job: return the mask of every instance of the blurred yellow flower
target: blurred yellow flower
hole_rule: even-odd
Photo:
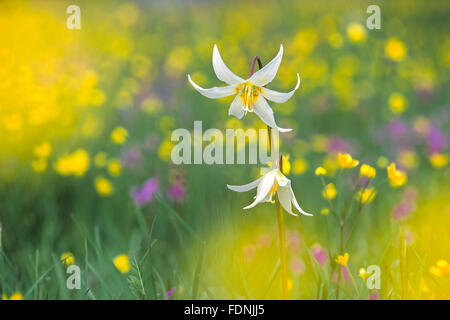
[[[156,115],[162,108],[162,104],[160,100],[154,97],[150,97],[145,99],[144,99],[141,104],[141,109],[145,112],[151,115]]]
[[[175,47],[172,51],[168,53],[167,58],[165,64],[165,69],[168,75],[173,76],[178,76],[184,71],[185,71],[192,58],[192,54],[191,50],[187,47]]]
[[[95,156],[94,158],[94,162],[95,166],[101,168],[105,166],[106,166],[107,162],[107,153],[103,152],[98,152]]]
[[[389,162],[388,158],[384,157],[385,156],[380,156],[377,160],[377,165],[379,168],[383,168],[383,169],[387,167],[389,163]]]
[[[65,176],[72,175],[79,177],[83,175],[87,171],[89,167],[90,161],[89,155],[86,150],[80,148],[75,151],[71,154],[65,155],[59,158],[55,164],[54,169],[60,174]]]
[[[446,166],[448,163],[449,158],[447,154],[435,153],[433,153],[429,158],[431,165],[436,168],[441,168]]]
[[[405,57],[407,50],[403,42],[395,38],[391,38],[386,42],[385,49],[386,56],[392,60],[397,61],[401,61]]]
[[[341,34],[337,33],[333,33],[328,36],[328,41],[331,47],[336,48],[338,48],[342,47],[343,43],[343,38]]]
[[[170,141],[167,140],[162,142],[158,150],[158,155],[161,160],[166,161],[166,162],[170,160],[171,156],[171,152],[174,145],[172,145],[174,144]]]
[[[359,271],[359,275],[363,280],[364,282],[369,275],[370,277],[370,273],[367,272],[365,268],[360,268]]]
[[[360,24],[355,22],[350,24],[347,28],[347,35],[350,40],[351,41],[355,43],[359,43],[364,41],[366,37],[366,31],[364,27]]]
[[[31,164],[33,171],[40,173],[45,171],[47,167],[47,160],[43,158],[41,158],[33,160]]]
[[[356,167],[359,163],[359,161],[355,159],[353,159],[351,155],[347,153],[343,153],[339,152],[337,156],[337,160],[341,168],[346,169]]]
[[[39,158],[47,158],[50,156],[52,149],[52,147],[50,143],[48,142],[44,142],[34,147],[33,150],[34,155]]]
[[[395,187],[399,187],[405,184],[407,180],[407,176],[405,172],[396,169],[396,163],[392,162],[387,169],[388,178],[391,186]]]
[[[371,203],[374,198],[376,194],[376,191],[371,187],[372,188],[368,188],[359,191],[357,198],[361,203]]]
[[[419,284],[419,289],[423,291],[424,293],[428,293],[429,291],[429,289],[424,278],[422,277]]]
[[[326,174],[326,169],[320,166],[316,168],[315,171],[315,175],[317,176],[321,176]]]
[[[320,213],[323,215],[328,215],[329,213],[329,209],[328,208],[325,208],[321,209]]]
[[[439,277],[440,276],[445,276],[450,275],[450,265],[447,261],[443,259],[440,259],[436,262],[437,263],[429,268],[429,272],[434,275]]]
[[[409,170],[417,168],[418,164],[418,160],[417,156],[415,152],[411,150],[402,150],[397,156],[397,162],[403,167]]]
[[[128,255],[122,254],[117,256],[113,259],[113,263],[118,270],[122,273],[126,273],[129,272],[130,268],[130,264]]]
[[[308,167],[308,164],[306,160],[304,159],[298,159],[293,162],[293,168],[292,170],[294,175],[300,175],[306,172]]]
[[[327,199],[331,200],[335,198],[337,194],[337,191],[334,184],[333,183],[329,183],[324,187],[323,192],[322,194],[325,199]]]
[[[375,178],[376,174],[376,169],[371,166],[366,164],[362,164],[360,168],[360,176],[362,177],[366,177],[370,179],[373,178]]]
[[[120,160],[121,159],[111,159],[108,164],[108,171],[111,176],[119,176],[122,172],[122,166]]]
[[[290,156],[288,155],[283,155],[282,160],[282,172],[283,174],[288,175],[290,173],[291,169],[291,164],[289,160]]]
[[[114,188],[112,184],[107,178],[100,176],[98,176],[95,180],[95,187],[98,194],[102,196],[107,196],[111,195],[114,191]]]
[[[335,155],[331,156],[332,155],[327,155],[323,161],[323,168],[326,170],[326,174],[329,176],[333,176],[340,166]]]
[[[407,100],[402,94],[395,92],[389,96],[389,106],[392,113],[397,114],[397,115],[402,113],[406,110],[407,106]]]
[[[8,298],[6,294],[3,294],[2,296],[2,300],[23,300],[23,296],[21,292],[15,292],[15,293],[11,295],[9,299]]]
[[[349,255],[350,254],[346,253],[342,256],[343,255],[339,255],[335,260],[335,262],[343,266],[347,266],[347,264],[349,259]]]
[[[74,264],[75,261],[74,256],[71,252],[65,252],[61,255],[60,259],[62,263],[63,264],[67,266]]]
[[[118,126],[120,127],[116,127],[111,133],[111,136],[110,136],[113,143],[117,144],[121,144],[125,143],[128,137],[128,132],[124,127]]]

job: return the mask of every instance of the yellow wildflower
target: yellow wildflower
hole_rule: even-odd
[[[405,172],[396,169],[396,166],[394,162],[392,162],[387,169],[389,182],[390,182],[391,186],[395,187],[399,187],[405,184],[407,180],[407,176]]]
[[[376,194],[376,191],[372,187],[370,188],[366,188],[365,190],[361,190],[359,191],[357,199],[362,203],[370,203],[374,198]]]
[[[359,161],[355,159],[353,159],[351,155],[347,153],[341,153],[339,152],[337,156],[337,160],[341,168],[346,169],[356,167],[359,163]]]
[[[372,179],[370,178],[375,178],[376,174],[376,172],[375,168],[371,167],[371,166],[366,164],[362,164],[362,165],[360,168],[360,176],[362,177],[366,177]]]
[[[396,159],[399,164],[403,167],[410,170],[413,169],[417,168],[418,164],[418,158],[415,152],[413,151],[407,150],[403,150],[398,154]]]
[[[315,175],[317,176],[321,176],[326,174],[326,169],[320,166],[316,168],[315,171]]]
[[[110,136],[113,143],[117,144],[121,144],[125,143],[128,137],[128,132],[124,127],[118,126],[120,127],[116,127],[111,133],[111,136]]]
[[[389,164],[389,160],[385,157],[384,156],[380,156],[377,160],[377,166],[380,168],[387,168],[388,164]]]
[[[429,157],[430,162],[434,168],[441,168],[446,166],[448,163],[449,158],[447,154],[435,153]]]
[[[359,271],[359,275],[363,280],[364,282],[369,275],[370,277],[370,273],[367,272],[365,268],[360,268]]]
[[[52,149],[52,147],[50,143],[48,142],[44,142],[34,147],[33,150],[34,155],[38,157],[39,158],[47,158],[50,156]]]
[[[436,276],[441,276],[450,275],[450,265],[447,261],[443,259],[440,259],[436,262],[437,263],[429,268],[430,273]]]
[[[329,209],[328,208],[324,208],[321,210],[321,214],[324,215],[328,215],[329,213]]]
[[[308,163],[303,159],[298,159],[293,162],[293,174],[300,175],[307,171],[308,165]]]
[[[282,160],[282,173],[286,175],[288,175],[290,173],[291,169],[291,165],[289,159],[290,156],[288,155],[283,155]]]
[[[96,190],[100,196],[108,196],[114,192],[114,188],[110,181],[108,179],[101,176],[98,176],[95,180],[95,184]]]
[[[90,161],[89,155],[86,150],[79,148],[74,153],[62,156],[57,161],[55,165],[55,169],[59,174],[64,175],[72,175],[80,177],[87,171],[89,167]]]
[[[100,168],[104,167],[107,163],[107,154],[104,152],[99,152],[95,155],[94,160],[95,166],[99,167]]]
[[[355,43],[359,43],[364,41],[366,37],[366,33],[365,28],[360,24],[355,22],[350,24],[347,28],[347,35],[350,40]]]
[[[68,266],[74,264],[75,261],[74,256],[71,252],[65,252],[61,255],[60,259],[64,265]]]
[[[402,94],[398,93],[392,93],[389,98],[389,106],[392,113],[396,114],[400,114],[404,112],[407,106],[407,101],[405,97]]]
[[[386,56],[390,59],[395,61],[399,61],[403,60],[407,50],[403,42],[397,39],[393,38],[392,38],[387,41],[387,42],[385,46],[385,50]]]
[[[171,141],[163,141],[160,146],[158,150],[158,156],[159,156],[161,160],[168,162],[170,160],[171,156],[172,149],[174,145],[173,144]]]
[[[111,159],[108,165],[108,171],[111,176],[119,176],[122,172],[122,168],[121,163],[119,159]]]
[[[8,298],[6,294],[3,294],[2,296],[2,300],[19,300],[23,300],[23,296],[22,293],[17,291],[18,292],[16,292],[9,297],[9,299]]]
[[[117,256],[113,259],[113,262],[115,266],[121,273],[125,273],[129,272],[130,268],[130,264],[128,255],[122,254]]]
[[[343,266],[347,266],[348,261],[349,257],[349,255],[350,254],[346,253],[342,256],[343,255],[339,255],[335,260],[335,262]]]
[[[334,184],[332,183],[330,183],[326,185],[323,190],[323,197],[330,200],[334,199],[337,193],[337,191]]]
[[[429,268],[429,272],[434,275],[439,277],[440,276],[442,275],[441,271],[438,267],[434,266],[432,266]]]

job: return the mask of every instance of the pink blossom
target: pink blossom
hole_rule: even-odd
[[[320,265],[322,268],[326,262],[328,258],[328,254],[326,250],[321,247],[320,245],[316,244],[312,246],[313,257],[314,255],[314,257]]]
[[[149,179],[143,184],[142,188],[133,188],[131,192],[133,198],[136,204],[140,206],[142,206],[152,201],[153,197],[154,194],[159,192],[159,185],[158,187],[159,182],[158,178],[154,177]]]

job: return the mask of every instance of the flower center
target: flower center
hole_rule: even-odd
[[[253,103],[254,101],[258,96],[261,91],[261,88],[249,82],[243,82],[238,88],[239,91],[240,89],[240,98],[242,99],[243,109],[246,112],[253,112]]]

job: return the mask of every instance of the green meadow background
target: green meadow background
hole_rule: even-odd
[[[275,205],[265,203],[245,212],[242,208],[252,202],[253,193],[232,193],[225,184],[244,184],[256,179],[262,165],[175,165],[170,161],[172,131],[177,128],[193,129],[193,121],[202,120],[204,129],[265,128],[253,113],[239,120],[227,116],[232,97],[216,100],[207,99],[194,90],[187,81],[187,73],[203,88],[225,85],[216,78],[211,63],[213,44],[217,44],[223,59],[233,72],[246,79],[252,58],[257,54],[265,65],[276,55],[281,43],[285,53],[276,77],[267,87],[285,92],[294,88],[298,71],[302,86],[287,103],[270,103],[280,127],[293,128],[293,132],[281,135],[281,151],[287,160],[283,167],[301,207],[315,216],[295,218],[285,212],[289,299],[450,299],[450,272],[449,131],[450,5],[449,1],[191,1],[76,1],[81,9],[81,30],[68,30],[66,25],[68,1],[5,1],[0,3],[0,172],[0,293],[4,298],[45,299],[281,299],[279,249]],[[362,204],[358,198],[359,167],[342,170],[335,158],[340,151],[376,168],[376,177],[369,181],[376,197]],[[369,289],[359,271],[375,264],[381,268],[381,289]],[[81,290],[71,290],[66,287],[66,266],[73,263],[81,269]],[[366,29],[367,7],[372,3],[381,7],[381,30]],[[391,187],[386,168],[392,161],[409,177],[401,187]],[[314,172],[319,165],[325,168],[324,184],[333,183],[337,195],[331,200],[324,199],[322,181]],[[345,249],[340,253],[340,226],[330,211],[330,200],[340,218],[348,208],[343,234]],[[344,251],[350,255],[346,268],[334,261]]]

